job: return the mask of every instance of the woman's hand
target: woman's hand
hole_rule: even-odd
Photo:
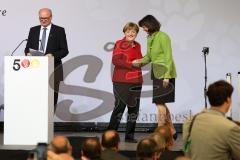
[[[141,67],[141,59],[137,59],[133,61],[132,60],[132,65],[135,67]]]
[[[169,79],[164,79],[163,82],[163,87],[166,88],[168,87],[169,83]]]

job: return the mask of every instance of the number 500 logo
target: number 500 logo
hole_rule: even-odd
[[[21,59],[15,59],[13,63],[13,69],[14,71],[18,71],[22,68],[27,68],[31,67],[32,68],[36,68],[40,66],[40,64],[39,60],[35,59],[30,60],[28,59],[19,60]]]

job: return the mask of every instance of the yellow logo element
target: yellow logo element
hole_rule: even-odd
[[[40,65],[40,61],[37,59],[32,59],[31,62],[31,67],[36,68],[38,68]]]

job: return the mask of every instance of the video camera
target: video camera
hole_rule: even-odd
[[[31,151],[30,152],[28,156],[28,159],[26,160],[47,160],[47,158],[48,144],[46,143],[38,143],[36,147],[36,148]]]

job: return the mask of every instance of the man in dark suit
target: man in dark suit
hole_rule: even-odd
[[[124,156],[119,153],[118,154],[119,149],[120,139],[119,134],[114,130],[109,130],[105,132],[104,132],[102,136],[102,140],[101,143],[104,150],[103,151],[101,157],[101,159],[106,160],[128,160],[128,158]]]
[[[83,142],[81,152],[81,158],[79,159],[84,160],[102,160],[101,157],[101,145],[98,138],[88,138]]]
[[[39,15],[40,25],[31,28],[28,37],[28,41],[25,50],[25,54],[29,56],[31,56],[30,49],[39,50],[43,52],[44,52],[45,56],[52,57],[54,58],[54,111],[56,108],[57,101],[58,99],[58,93],[60,81],[64,80],[63,79],[63,72],[62,63],[61,59],[65,57],[68,53],[68,49],[65,31],[64,28],[52,24],[52,13],[51,9],[45,8],[43,8],[39,10]]]
[[[158,148],[157,144],[153,139],[149,138],[145,138],[143,139],[138,143],[136,152],[137,158],[137,159],[142,160],[158,160],[159,155],[158,154]]]

